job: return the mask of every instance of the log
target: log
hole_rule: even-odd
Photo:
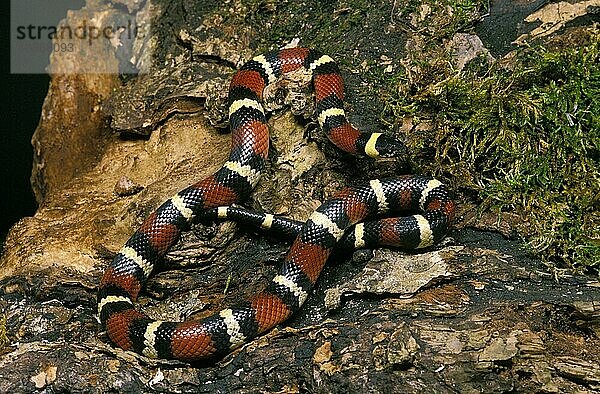
[[[23,219],[11,229],[0,262],[0,392],[80,392],[344,392],[595,392],[600,389],[600,281],[568,270],[552,269],[530,255],[513,232],[520,219],[512,214],[475,216],[475,205],[460,201],[459,220],[447,240],[420,253],[386,249],[335,252],[304,308],[282,325],[221,359],[192,364],[145,358],[112,346],[96,319],[96,287],[104,269],[128,237],[150,212],[179,190],[215,171],[225,160],[230,142],[224,130],[226,86],[234,70],[253,55],[248,45],[253,30],[247,25],[231,25],[214,20],[212,25],[205,20],[195,29],[173,29],[173,37],[154,30],[134,54],[140,68],[154,56],[162,60],[125,82],[114,75],[53,74],[41,121],[33,140],[36,152],[32,181],[40,206],[33,217]],[[153,318],[179,320],[202,317],[258,292],[275,273],[290,242],[230,223],[199,223],[185,233],[140,297],[139,306]],[[349,181],[398,172],[400,165],[346,157],[334,151],[321,135],[304,138],[305,121],[280,108],[304,100],[294,112],[309,118],[312,100],[300,75],[279,85],[291,91],[284,97],[277,88],[268,94],[272,147],[268,167],[248,206],[301,220]],[[125,2],[141,24],[145,17],[177,27],[185,25],[176,5]],[[86,12],[70,12],[69,21],[114,13],[113,6],[88,1]],[[213,15],[216,5],[203,8],[199,1],[197,14]],[[65,59],[53,58],[53,70],[60,70]],[[113,58],[105,66],[119,68]]]

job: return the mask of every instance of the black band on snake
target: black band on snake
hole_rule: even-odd
[[[180,191],[164,203],[146,219],[118,253],[103,275],[98,292],[98,312],[100,320],[112,342],[124,349],[155,358],[174,358],[191,361],[224,354],[284,321],[301,307],[309,295],[331,252],[340,241],[358,247],[381,244],[414,248],[430,246],[445,236],[453,216],[454,206],[445,187],[438,181],[430,177],[412,176],[372,180],[343,190],[313,212],[306,222],[295,228],[299,231],[278,273],[262,292],[235,307],[225,309],[200,321],[171,322],[153,320],[134,308],[135,301],[155,266],[178,240],[179,236],[195,219],[212,215],[233,218],[237,215],[251,223],[286,231],[284,220],[273,216],[238,211],[230,205],[246,200],[258,182],[267,157],[269,141],[265,112],[261,103],[265,86],[273,83],[284,74],[303,68],[312,73],[312,81],[316,102],[316,119],[331,142],[344,151],[374,157],[397,157],[405,152],[404,145],[394,138],[380,133],[362,133],[347,121],[343,107],[344,99],[343,82],[336,64],[330,57],[307,48],[293,48],[257,56],[246,64],[233,76],[229,91],[229,119],[232,132],[232,147],[228,160],[216,173]],[[410,216],[360,223],[374,216],[406,211],[421,212]]]

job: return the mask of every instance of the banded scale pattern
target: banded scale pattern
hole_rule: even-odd
[[[406,149],[399,141],[379,133],[363,133],[354,128],[346,119],[343,107],[344,93],[342,80],[335,62],[328,56],[306,48],[294,48],[257,56],[242,67],[232,78],[228,100],[232,142],[229,158],[216,173],[175,194],[148,217],[119,251],[103,275],[98,290],[98,315],[111,341],[122,348],[150,357],[196,360],[226,353],[246,341],[282,322],[301,307],[315,283],[330,253],[347,228],[370,216],[415,206],[417,200],[427,216],[430,211],[441,211],[446,225],[451,219],[454,205],[431,179],[425,182],[419,176],[371,181],[366,184],[346,189],[316,210],[305,223],[289,251],[281,269],[264,291],[237,307],[225,309],[201,321],[172,322],[152,320],[134,308],[134,303],[154,268],[194,220],[211,209],[246,200],[258,182],[267,157],[269,140],[265,112],[261,104],[264,88],[285,74],[303,67],[311,71],[316,101],[316,116],[320,125],[334,144],[346,152],[364,154],[373,157],[392,157],[402,155]],[[437,237],[436,215],[430,217],[415,215],[413,219],[419,228],[418,247],[427,244]],[[431,240],[421,234],[433,234]],[[354,243],[363,242],[358,237]]]
[[[415,193],[419,198],[408,198],[402,203],[409,204],[399,209],[407,213],[422,212],[421,215],[382,218],[365,221],[350,227],[341,238],[336,247],[340,249],[348,249],[371,248],[385,246],[407,249],[416,249],[429,247],[439,242],[446,235],[451,219],[448,215],[448,207],[440,205],[440,209],[423,204],[431,198],[430,194],[446,204],[450,202],[446,188],[442,183],[432,178],[412,175],[397,178],[399,182],[410,180],[414,182],[419,188],[415,191],[407,189],[406,193]],[[253,211],[241,206],[224,206],[207,210],[203,215],[203,220],[231,220],[249,226],[256,227],[280,237],[289,239],[294,238],[301,232],[304,222],[270,214]]]

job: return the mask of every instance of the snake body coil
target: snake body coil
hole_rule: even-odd
[[[98,315],[111,341],[120,347],[151,357],[196,360],[223,354],[284,321],[302,306],[318,278],[329,255],[340,239],[356,247],[362,247],[377,243],[415,248],[430,246],[445,236],[455,208],[444,186],[432,177],[412,176],[372,180],[360,185],[344,189],[316,210],[303,225],[295,227],[300,231],[292,245],[279,272],[263,291],[239,306],[225,309],[200,321],[171,322],[153,320],[134,308],[134,302],[155,266],[178,240],[180,234],[197,218],[213,212],[216,218],[235,217],[235,208],[219,208],[247,199],[258,181],[267,157],[269,140],[265,114],[261,102],[265,86],[276,81],[281,75],[303,67],[312,73],[312,83],[316,98],[316,116],[321,127],[333,143],[345,152],[363,154],[373,157],[394,156],[404,153],[404,146],[394,138],[378,133],[363,133],[352,126],[346,119],[343,107],[344,95],[343,82],[336,64],[329,56],[304,48],[294,48],[257,56],[242,67],[232,78],[229,93],[229,118],[232,131],[232,147],[228,160],[216,173],[179,192],[164,203],[146,219],[118,253],[103,275],[98,291]],[[410,210],[421,210],[421,214],[357,225],[345,236],[346,229],[374,215]],[[276,229],[284,223],[271,215],[243,214],[249,222]]]

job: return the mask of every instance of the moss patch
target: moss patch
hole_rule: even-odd
[[[541,46],[520,51],[512,59],[489,66],[477,64],[464,71],[451,73],[447,68],[436,74],[444,76],[441,80],[419,78],[412,81],[413,93],[394,96],[388,107],[396,119],[408,115],[431,124],[425,131],[409,137],[418,155],[429,155],[436,159],[428,162],[421,160],[423,172],[444,173],[454,187],[479,203],[480,209],[518,212],[527,226],[521,227],[521,234],[526,236],[530,249],[545,260],[583,267],[600,268],[600,44],[598,32],[589,30],[578,46],[548,48]]]

